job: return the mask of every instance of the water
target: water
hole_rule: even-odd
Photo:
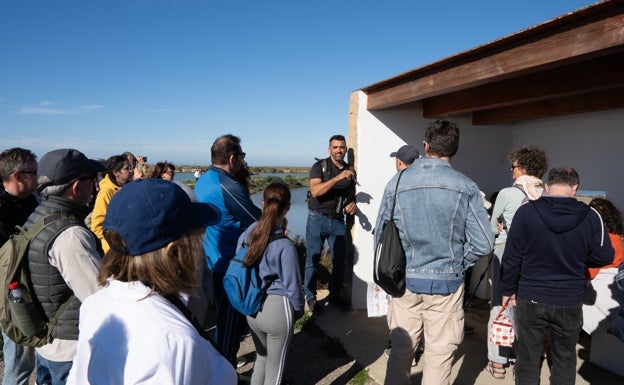
[[[291,189],[291,207],[287,215],[288,222],[289,236],[292,240],[296,235],[305,238],[305,232],[308,210],[306,201],[308,189],[306,188]],[[295,177],[300,176],[308,176],[308,173],[263,173],[258,176],[265,177],[274,176],[283,177],[290,175]],[[193,173],[176,173],[173,180],[181,182],[195,179]],[[261,208],[262,196],[262,192],[252,194],[251,198],[254,203]]]
[[[174,176],[174,181],[185,182],[183,181],[191,180],[195,181],[194,173],[185,173],[179,172],[181,173],[176,172]]]
[[[308,209],[306,200],[308,189],[306,188],[291,189],[291,208],[287,214],[289,235],[292,240],[297,235],[305,239],[305,233]],[[252,201],[259,207],[261,207],[262,197],[262,191],[251,196]]]
[[[251,176],[254,177],[278,177],[283,178],[287,176],[298,177],[307,177],[310,175],[307,173],[259,173],[261,174]],[[175,174],[174,179],[176,181],[183,182],[189,180],[195,180],[194,173],[179,172]]]

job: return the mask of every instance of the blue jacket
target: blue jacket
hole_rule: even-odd
[[[605,266],[613,261],[614,253],[607,231],[598,212],[574,198],[549,196],[542,197],[523,205],[516,212],[507,239],[502,260],[502,294],[507,297],[515,293],[520,297],[542,303],[553,305],[577,305],[582,303],[585,280],[585,268]]]
[[[406,286],[410,291],[425,294],[446,294],[455,292],[464,281],[464,271],[480,257],[491,254],[494,239],[479,190],[475,183],[459,172],[453,169],[447,161],[436,158],[422,158],[417,160],[403,172],[398,188],[397,201],[394,213],[395,222],[406,254]],[[379,240],[384,222],[390,218],[396,183],[399,172],[387,183],[381,203],[375,229],[375,247]]]
[[[288,298],[295,312],[302,312],[304,304],[304,296],[302,287],[301,276],[298,253],[292,241],[287,238],[281,238],[272,241],[268,245],[261,260],[259,267],[259,274],[263,281],[263,288],[268,283],[268,277],[277,275],[277,279],[274,280],[267,290],[267,295],[280,295]],[[249,233],[257,224],[252,224],[239,238],[237,246],[237,252],[238,252]],[[277,228],[272,234],[283,234],[283,230]]]
[[[207,227],[204,239],[204,248],[209,269],[214,272],[224,274],[231,258],[235,255],[237,241],[240,235],[246,228],[257,220],[261,213],[261,209],[254,205],[249,196],[245,187],[234,179],[226,172],[219,167],[210,166],[209,170],[199,178],[194,191],[196,198],[199,202],[211,203],[218,207],[221,213],[221,219],[219,223]]]

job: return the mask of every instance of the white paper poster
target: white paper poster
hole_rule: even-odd
[[[367,307],[368,317],[379,317],[384,316],[387,314],[389,302],[388,296],[384,290],[374,283],[368,283],[367,294]]]

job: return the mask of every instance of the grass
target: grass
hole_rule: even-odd
[[[355,374],[355,375],[348,383],[348,384],[355,385],[364,385],[370,382],[370,377],[367,369],[363,369]]]

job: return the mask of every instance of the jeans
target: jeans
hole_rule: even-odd
[[[2,385],[28,385],[29,381],[29,378],[35,367],[35,348],[26,346],[19,345],[12,341],[4,332],[2,333],[4,345],[3,349],[4,359],[4,373],[2,381]]]
[[[548,338],[548,352],[551,364],[550,371],[550,385],[571,385],[575,384],[576,368],[576,346],[582,325],[582,304],[565,306],[539,303],[519,297],[517,301],[516,313],[517,349],[518,354],[516,368],[516,385],[536,385],[540,383],[540,368],[544,336]]]
[[[36,358],[37,362],[37,382],[38,384],[65,385],[67,380],[67,378],[73,363],[72,361],[51,361],[46,359],[39,354],[38,353]],[[51,383],[50,380],[50,375],[51,377]]]
[[[306,228],[306,256],[304,280],[304,287],[306,299],[316,298],[317,279],[321,255],[324,243],[327,239],[332,260],[333,267],[329,283],[329,288],[330,296],[338,298],[343,281],[345,272],[346,251],[345,224],[342,218],[338,219],[330,218],[309,209]]]

